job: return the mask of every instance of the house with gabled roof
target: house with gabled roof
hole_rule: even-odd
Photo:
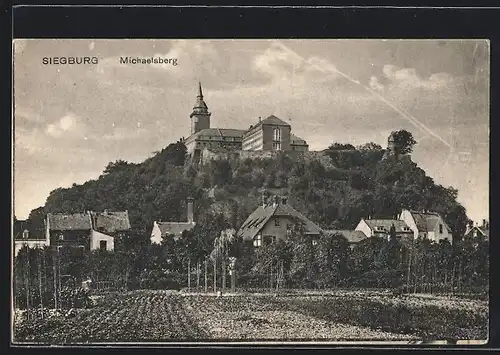
[[[274,242],[279,239],[284,239],[288,234],[292,226],[301,223],[305,229],[305,234],[314,239],[319,237],[322,229],[312,221],[287,203],[287,197],[274,196],[269,199],[263,199],[263,203],[253,211],[240,227],[236,234],[246,241],[252,241],[254,247],[261,247]]]
[[[352,249],[355,245],[368,238],[362,231],[356,230],[324,230],[324,234],[328,235],[335,236],[334,235],[343,237],[347,242]]]
[[[437,242],[446,239],[451,243],[453,242],[452,237],[452,231],[439,213],[430,211],[416,211],[403,209],[399,217],[399,219],[407,224],[413,232],[415,239],[419,237],[428,239]]]
[[[170,222],[154,221],[150,238],[151,244],[161,244],[162,240],[167,236],[172,235],[174,240],[178,240],[182,235],[183,231],[189,231],[195,227],[196,223],[194,220],[193,198],[188,198],[187,203],[187,221],[181,222]]]
[[[102,250],[113,251],[116,237],[120,237],[126,234],[131,228],[128,211],[123,211],[113,212],[105,210],[104,212],[100,212],[88,211],[84,213],[62,214],[47,214],[46,223],[46,238],[50,241],[50,245],[65,247],[79,247],[88,250],[94,250],[98,249]]]
[[[481,237],[485,239],[485,240],[489,240],[489,222],[485,219],[483,219],[481,225],[478,224],[474,225],[468,225],[464,235],[467,238],[476,238]]]
[[[396,236],[400,238],[409,237],[413,236],[413,232],[409,226],[405,222],[401,220],[391,219],[366,219],[362,218],[356,227],[355,230],[363,233],[366,237],[380,237],[386,239],[390,239],[391,228],[394,227]]]
[[[50,241],[49,241],[44,234],[40,235],[33,232],[28,224],[27,220],[15,220],[13,226],[14,255],[15,257],[21,249],[26,246],[29,248],[42,248],[46,246],[50,245]]]

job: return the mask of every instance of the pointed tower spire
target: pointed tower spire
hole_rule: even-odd
[[[191,135],[201,130],[210,128],[210,118],[211,114],[208,110],[208,108],[203,98],[202,87],[201,82],[199,82],[197,100],[192,112],[190,115],[191,121]]]
[[[201,82],[199,82],[199,88],[198,95],[197,97],[201,99],[203,99],[202,88]]]

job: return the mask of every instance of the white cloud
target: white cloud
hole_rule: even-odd
[[[384,76],[390,81],[392,85],[395,85],[401,88],[421,88],[431,90],[435,90],[443,88],[453,83],[453,77],[446,73],[437,73],[433,74],[428,78],[423,78],[418,75],[415,68],[403,68],[401,69],[393,65],[384,65],[383,72]],[[374,82],[372,78],[370,82]],[[375,79],[379,79],[375,77]]]
[[[338,77],[338,71],[335,65],[329,60],[317,56],[303,57],[296,53],[280,42],[274,42],[263,53],[255,57],[253,63],[254,68],[258,71],[263,72],[273,77],[277,80],[292,80],[296,82],[297,86],[303,86],[312,80],[316,81],[326,81],[334,79]]]
[[[68,136],[73,138],[78,137],[84,137],[87,130],[85,125],[75,114],[69,113],[62,117],[54,123],[48,124],[45,131],[48,135],[54,138],[58,138]]]

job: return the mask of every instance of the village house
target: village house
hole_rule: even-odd
[[[368,238],[362,231],[356,230],[323,230],[326,235],[336,236],[340,236],[344,238],[348,243],[349,247],[352,249],[359,243],[364,240]]]
[[[483,219],[481,225],[477,224],[475,225],[471,225],[467,226],[467,228],[465,234],[464,233],[465,238],[476,238],[481,237],[486,239],[484,240],[489,240],[489,222],[485,219]]]
[[[362,218],[356,227],[355,230],[363,233],[366,237],[380,237],[389,240],[392,226],[393,227],[394,225],[396,237],[405,239],[412,238],[413,232],[409,226],[405,222],[401,220],[391,219],[364,219]]]
[[[407,224],[413,232],[415,240],[419,237],[428,239],[435,242],[447,239],[451,244],[453,241],[451,228],[446,223],[439,213],[428,211],[412,211],[405,209],[403,209],[399,217],[399,219]]]
[[[131,228],[128,211],[120,212],[111,212],[106,210],[103,212],[98,212],[88,211],[85,213],[63,214],[48,214],[46,221],[46,239],[50,241],[50,245],[61,247],[78,247],[87,250],[101,250],[114,251],[115,237],[123,237]]]
[[[27,221],[23,220],[16,220],[13,225],[14,247],[14,256],[16,256],[21,249],[26,246],[29,248],[42,248],[46,246],[50,245],[50,240],[45,237],[47,236],[41,235],[41,236],[31,233]]]
[[[279,239],[285,239],[294,224],[300,223],[303,225],[306,235],[310,236],[313,241],[318,239],[322,230],[320,227],[289,205],[286,197],[273,196],[269,198],[264,197],[262,203],[245,221],[238,230],[237,235],[242,237],[245,241],[252,241],[254,247],[258,248],[272,243]]]
[[[193,198],[188,198],[187,203],[187,222],[168,222],[154,221],[150,239],[152,244],[161,244],[163,238],[169,235],[173,236],[174,240],[178,240],[181,236],[184,231],[189,231],[195,227],[196,223],[194,220]]]
[[[191,124],[190,136],[184,140],[189,155],[195,158],[199,157],[204,150],[210,150],[219,151],[223,149],[227,151],[240,151],[244,150],[255,151],[308,151],[308,146],[307,142],[291,133],[291,125],[277,117],[272,115],[264,119],[259,118],[258,122],[247,129],[221,128],[211,128],[211,112],[208,111],[208,107],[204,100],[201,85],[199,82],[198,94],[196,103],[190,116]]]

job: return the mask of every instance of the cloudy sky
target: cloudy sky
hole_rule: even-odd
[[[33,208],[43,205],[51,190],[98,177],[107,163],[118,159],[139,162],[178,139],[189,135],[189,115],[195,102],[198,81],[202,82],[206,101],[212,113],[212,127],[245,129],[262,117],[273,114],[291,123],[293,132],[308,141],[311,150],[324,149],[333,141],[358,144],[373,141],[384,146],[391,130],[406,129],[412,132],[418,143],[414,149],[413,158],[438,183],[459,189],[459,200],[467,209],[469,217],[477,221],[488,216],[489,182],[489,46],[486,41],[402,40],[309,40],[18,40],[14,43],[15,135],[14,203],[16,217],[25,218]],[[41,58],[59,56],[96,56],[99,64],[71,65],[44,65]],[[178,65],[120,64],[119,56],[176,58]]]

